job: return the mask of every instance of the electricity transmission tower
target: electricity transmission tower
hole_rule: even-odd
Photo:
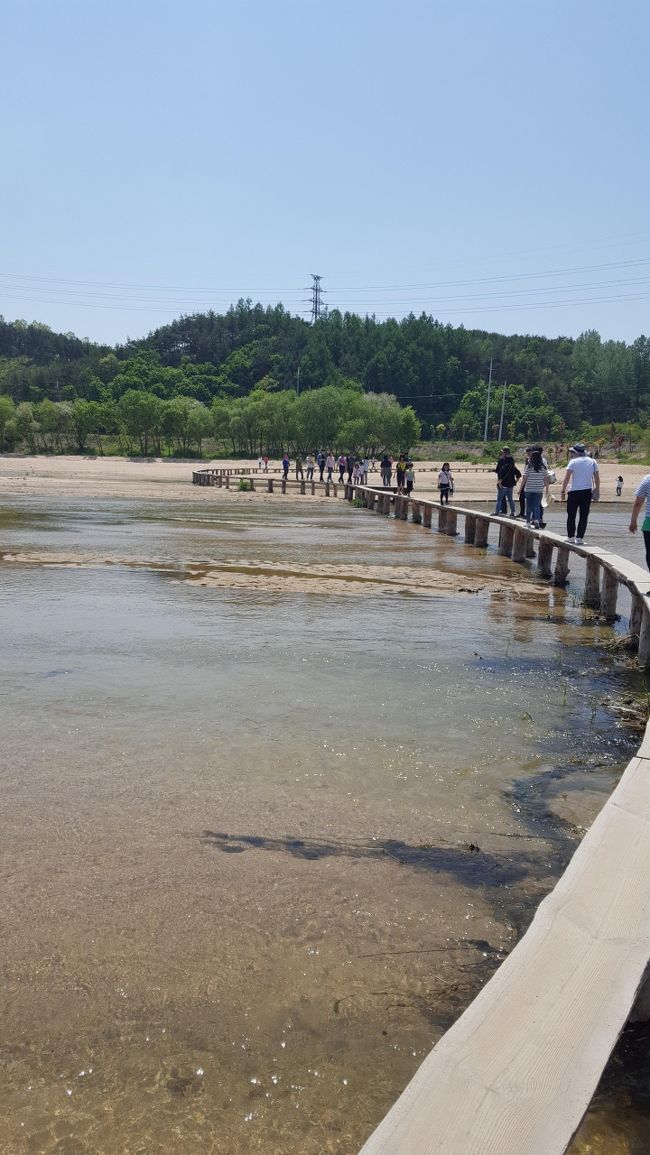
[[[312,278],[312,286],[308,288],[311,293],[311,322],[312,324],[320,318],[324,311],[322,299],[323,290],[321,288],[321,275],[311,274]]]

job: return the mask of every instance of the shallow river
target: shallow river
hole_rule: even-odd
[[[182,503],[18,498],[0,505],[0,718],[2,727],[3,1009],[0,1149],[3,1153],[265,1155],[353,1155],[435,1042],[512,948],[638,744],[604,702],[640,686],[598,648],[612,633],[584,616],[575,594],[537,586],[511,563],[433,534],[344,506],[246,501],[227,495],[208,507]],[[624,1055],[572,1151],[648,1151],[642,1094],[621,1073]]]

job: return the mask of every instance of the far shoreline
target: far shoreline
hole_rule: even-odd
[[[232,486],[229,490],[192,486],[192,472],[201,469],[257,470],[257,459],[222,458],[209,460],[150,459],[93,455],[23,455],[0,454],[0,496],[26,495],[88,497],[138,497],[144,499],[185,500],[202,504],[226,499],[257,500],[278,500],[265,493],[243,494]],[[642,478],[650,472],[650,466],[598,460],[601,479],[601,504],[630,510],[636,489]],[[474,464],[465,460],[451,460],[451,472],[456,474],[456,503],[479,502],[493,503],[496,493],[496,477],[488,466]],[[414,496],[437,498],[437,471],[443,462],[436,460],[416,462]],[[558,504],[564,467],[556,466],[557,481],[551,490]],[[616,478],[620,473],[624,478],[623,495],[616,498]],[[379,471],[369,476],[369,482],[381,487]],[[271,462],[272,476],[279,476],[280,460]],[[305,500],[290,490],[283,500]],[[290,469],[289,478],[295,477],[295,471]]]

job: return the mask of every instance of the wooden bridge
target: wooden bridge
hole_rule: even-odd
[[[552,892],[542,901],[527,932],[476,998],[428,1055],[407,1087],[363,1147],[359,1155],[563,1155],[581,1121],[623,1027],[636,1007],[636,1016],[645,1018],[650,1002],[650,725],[638,750]],[[455,537],[461,519],[465,546],[485,548],[494,530],[499,555],[521,563],[532,560],[538,577],[563,587],[567,582],[572,554],[586,560],[584,602],[611,623],[616,619],[618,591],[623,586],[632,597],[628,633],[642,667],[650,667],[650,573],[606,550],[568,543],[556,534],[530,528],[512,519],[348,483],[343,488],[347,500],[360,499],[367,509]],[[372,1078],[371,1055],[365,1077]]]

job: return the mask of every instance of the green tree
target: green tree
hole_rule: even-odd
[[[69,422],[74,441],[74,445],[78,453],[83,453],[86,448],[86,442],[88,435],[92,432],[97,432],[100,426],[100,407],[97,402],[78,399],[71,404]]]
[[[14,403],[10,397],[4,395],[0,395],[0,453],[4,452],[5,448],[5,440],[7,436],[7,430],[15,422],[16,408]]]
[[[34,415],[34,411],[31,402],[21,402],[16,409],[15,421],[17,433],[19,440],[25,443],[32,454],[38,452],[38,437],[39,427]]]
[[[143,391],[131,389],[122,395],[118,403],[118,410],[125,431],[130,438],[137,439],[142,456],[148,456],[151,443],[155,443],[160,431],[160,426],[163,410],[163,404],[157,396]]]

